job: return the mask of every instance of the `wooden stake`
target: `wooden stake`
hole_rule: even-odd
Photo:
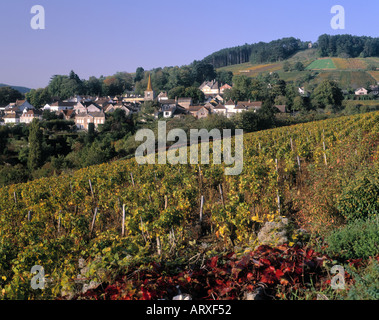
[[[60,233],[61,219],[61,211],[59,211],[58,224],[58,235]]]
[[[281,214],[280,202],[280,198],[278,190],[277,192],[277,196],[278,210],[279,214]]]
[[[130,174],[131,178],[133,187],[135,187],[134,179],[133,178],[133,174],[132,173]]]
[[[297,160],[299,169],[300,172],[301,169],[301,165],[299,156],[297,156]]]
[[[123,204],[123,208],[122,219],[122,237],[124,237],[125,233],[125,204]]]
[[[223,206],[225,206],[224,201],[223,192],[221,184],[219,184],[219,190]]]
[[[201,196],[201,200],[200,211],[200,222],[202,222],[203,216],[203,208],[204,200],[204,196]]]
[[[17,205],[17,201],[16,192],[14,192],[14,200],[16,205]]]
[[[98,210],[97,206],[95,209],[95,210],[92,222],[91,229],[91,234],[93,231],[94,227],[97,214]]]
[[[28,220],[30,223],[31,219],[31,211],[28,211]]]
[[[161,244],[159,236],[156,237],[157,245],[157,252],[160,257],[161,254]]]
[[[290,139],[291,149],[293,152],[293,144],[292,137]]]
[[[91,181],[89,178],[89,184],[92,196],[94,199],[94,195]]]
[[[168,205],[168,199],[166,194],[165,196],[165,209],[167,209]]]

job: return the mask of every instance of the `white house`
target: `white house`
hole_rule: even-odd
[[[5,124],[16,124],[20,122],[20,116],[16,113],[9,113],[11,114],[6,114],[3,118]]]
[[[359,88],[355,91],[355,95],[359,96],[362,95],[366,95],[368,94],[368,90],[366,90],[366,89],[362,87],[363,88]]]
[[[218,81],[213,80],[211,81],[206,81],[198,88],[206,95],[216,95],[220,93],[220,89]]]
[[[59,112],[65,110],[72,110],[77,103],[75,102],[68,102],[58,101],[51,104],[46,104],[43,108],[44,112],[46,110],[48,110],[52,112]]]
[[[26,110],[26,108],[20,117],[19,120],[20,123],[30,124],[33,120],[33,119],[37,119],[42,120],[42,111],[33,109],[29,110]]]
[[[226,115],[227,110],[225,106],[221,104],[217,104],[219,105],[214,106],[212,110],[214,114],[215,113],[225,115]]]
[[[6,106],[4,110],[7,113],[8,110],[14,110],[21,113],[25,111],[23,110],[28,110],[35,109],[33,105],[32,105],[26,100],[16,100],[16,102],[15,103],[11,103]]]

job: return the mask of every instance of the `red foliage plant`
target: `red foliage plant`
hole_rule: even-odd
[[[222,256],[214,256],[203,265],[190,270],[186,270],[174,275],[167,275],[167,271],[159,264],[151,264],[150,268],[136,269],[125,275],[120,275],[114,283],[107,285],[104,289],[98,288],[81,295],[79,299],[146,300],[170,299],[181,292],[191,294],[193,299],[200,300],[220,300],[241,299],[245,293],[254,292],[258,287],[263,287],[267,298],[272,299],[280,286],[282,293],[296,289],[304,288],[311,283],[321,283],[327,275],[326,270],[322,268],[323,262],[328,257],[322,256],[309,248],[291,247],[284,245],[279,247],[260,246],[255,251],[249,252],[238,258],[236,253],[232,253]]]

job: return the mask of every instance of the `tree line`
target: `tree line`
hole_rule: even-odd
[[[379,56],[379,38],[375,38],[364,36],[355,36],[347,34],[341,35],[332,35],[322,34],[318,39],[318,51],[321,57],[338,57],[345,58],[368,57]]]
[[[226,66],[250,62],[254,64],[281,61],[286,59],[299,51],[307,48],[309,42],[303,42],[300,40],[293,37],[289,37],[272,41],[268,43],[262,42],[233,47],[220,50],[204,58],[203,62],[211,64],[216,68],[220,68]]]

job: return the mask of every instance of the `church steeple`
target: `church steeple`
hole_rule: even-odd
[[[144,102],[145,101],[150,101],[154,100],[154,92],[152,88],[151,79],[151,74],[149,74],[149,76],[147,88],[145,92]]]
[[[152,90],[151,79],[151,74],[149,74],[148,84],[147,87],[146,91],[154,91]]]

